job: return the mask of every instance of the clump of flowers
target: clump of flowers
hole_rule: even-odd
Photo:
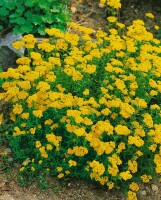
[[[13,122],[12,128],[7,135],[16,159],[22,160],[21,174],[38,175],[40,171],[46,171],[60,179],[67,177],[79,177],[96,181],[110,189],[120,187],[128,191],[128,200],[137,199],[137,192],[139,188],[137,182],[141,181],[147,183],[153,178],[155,173],[161,176],[161,111],[160,106],[161,94],[161,45],[160,41],[154,38],[152,33],[148,32],[142,20],[135,20],[123,35],[115,27],[116,23],[106,32],[98,30],[96,32],[92,29],[79,26],[75,23],[70,24],[71,29],[78,34],[68,32],[64,33],[57,29],[45,29],[49,37],[38,44],[33,35],[23,36],[22,41],[18,41],[12,45],[19,50],[22,46],[28,49],[28,56],[21,57],[16,61],[18,65],[17,69],[9,68],[7,72],[0,72],[0,77],[6,80],[2,85],[3,91],[0,96],[3,100],[12,104],[10,118]],[[115,18],[108,19],[115,22]]]

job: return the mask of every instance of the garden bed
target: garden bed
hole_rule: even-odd
[[[14,169],[19,166],[15,163],[14,163],[2,173],[0,175],[0,199],[20,199],[18,200],[24,199],[28,200],[29,199],[36,199],[34,200],[43,199],[56,199],[60,200],[71,199],[77,199],[84,200],[82,199],[93,200],[93,199],[100,200],[106,199],[113,200],[124,200],[125,196],[118,190],[107,191],[107,189],[104,189],[97,184],[75,179],[65,179],[61,182],[54,180],[49,177],[45,180],[41,180],[43,181],[42,187],[46,188],[45,181],[49,182],[49,190],[45,194],[39,191],[38,187],[34,184],[30,186],[23,189],[17,186],[18,184],[17,179],[16,181],[17,171]],[[97,27],[102,30],[106,29],[106,14],[101,12],[103,8],[98,8],[98,2],[94,3],[91,1],[85,1],[71,1],[71,7],[73,14],[73,20],[79,24],[88,27]],[[152,183],[144,184],[143,183],[139,184],[140,190],[138,193],[138,199],[141,200],[152,200],[150,199],[161,200],[161,183],[158,181],[153,181]],[[129,14],[133,13],[130,19],[128,14],[128,20],[125,13],[129,13],[129,11],[125,6],[123,13],[120,13],[120,17],[127,25],[130,23],[129,21],[134,19],[134,15],[138,19],[140,11],[135,4],[131,4],[127,7],[130,7],[133,11]],[[154,22],[149,21],[149,31],[154,27]],[[150,7],[144,7],[146,12],[149,12]],[[144,12],[142,9],[140,14],[144,19]],[[156,20],[155,24],[158,24]]]

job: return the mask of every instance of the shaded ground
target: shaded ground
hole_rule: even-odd
[[[60,182],[56,181],[50,177],[48,181],[50,184],[49,190],[45,191],[42,191],[34,184],[29,187],[21,188],[23,187],[18,186],[17,177],[17,172],[16,167],[10,167],[0,171],[0,200],[76,200],[74,199],[81,200],[125,200],[125,196],[119,190],[115,190],[109,191],[100,187],[96,184],[93,184],[85,181],[79,180],[69,180],[64,182]],[[106,26],[106,19],[107,17],[105,8],[98,7],[99,0],[70,0],[71,4],[70,6],[73,13],[72,19],[79,24],[85,26],[104,30]],[[145,19],[145,12],[151,12],[157,17],[152,21],[147,21],[147,27],[152,31],[154,24],[161,24],[161,10],[154,6],[152,7],[146,3],[146,5],[137,4],[136,1],[131,1],[127,0],[124,5],[123,10],[119,13],[120,21],[125,23],[126,25],[130,24],[132,20],[137,19]],[[141,189],[138,193],[138,200],[161,200],[161,183],[158,181],[153,181],[155,182],[146,185],[142,184],[140,186]],[[0,160],[0,169],[4,168],[1,158]],[[4,150],[1,146],[0,150],[0,154]]]

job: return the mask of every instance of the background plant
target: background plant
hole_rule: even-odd
[[[1,23],[0,29],[6,29],[13,30],[15,34],[16,33],[24,34],[27,33],[31,33],[39,35],[44,35],[45,33],[44,31],[46,27],[55,27],[60,29],[64,31],[66,28],[67,23],[70,21],[70,14],[68,8],[68,0],[60,0],[62,1],[54,0],[14,0],[10,1],[2,0],[0,2],[0,25]]]

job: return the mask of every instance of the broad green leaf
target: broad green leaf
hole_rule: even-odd
[[[24,6],[21,6],[17,8],[16,11],[17,13],[22,14],[25,10]]]
[[[56,18],[57,20],[57,22],[61,23],[65,23],[66,21],[66,15],[65,15],[61,13],[59,13]]]
[[[42,21],[45,23],[49,24],[53,23],[52,15],[49,13],[45,14],[47,15],[42,16]]]
[[[5,4],[3,0],[0,1],[0,6],[3,6]]]
[[[32,8],[30,7],[34,7],[38,2],[39,5],[39,1],[37,0],[26,0],[25,3],[26,6]]]
[[[38,25],[42,23],[43,21],[41,16],[39,15],[34,15],[32,19],[32,23],[36,25]]]
[[[12,13],[14,14],[9,15],[10,20],[11,19],[20,17],[21,16],[17,13]]]
[[[24,24],[26,25],[22,25],[20,28],[20,30],[24,33],[31,33],[33,29],[33,25],[31,24]]]
[[[20,25],[22,25],[26,23],[26,20],[22,17],[20,17],[16,19],[16,23]]]
[[[57,23],[53,25],[50,27],[53,28],[51,27],[59,29],[64,32],[66,31],[66,26],[63,25],[59,23]]]
[[[0,24],[0,30],[4,29],[3,28],[2,24],[1,26]]]
[[[42,27],[38,27],[38,33],[41,35],[45,35],[45,28],[47,27],[44,26],[40,26]]]
[[[22,34],[24,32],[21,31],[19,26],[17,26],[13,28],[13,33],[18,34]]]
[[[42,0],[39,0],[39,6],[41,9],[48,10],[50,9],[50,3],[46,1]]]
[[[49,10],[53,13],[59,13],[60,12],[60,8],[59,5],[55,5]]]
[[[9,11],[5,8],[1,7],[3,8],[0,8],[0,16],[6,17],[5,16],[9,15]]]
[[[7,3],[5,3],[5,7],[9,10],[12,10],[16,8],[16,3],[14,1],[10,1]]]
[[[30,11],[28,11],[24,13],[24,15],[27,19],[30,18],[30,20],[33,16],[32,17],[33,13]]]

